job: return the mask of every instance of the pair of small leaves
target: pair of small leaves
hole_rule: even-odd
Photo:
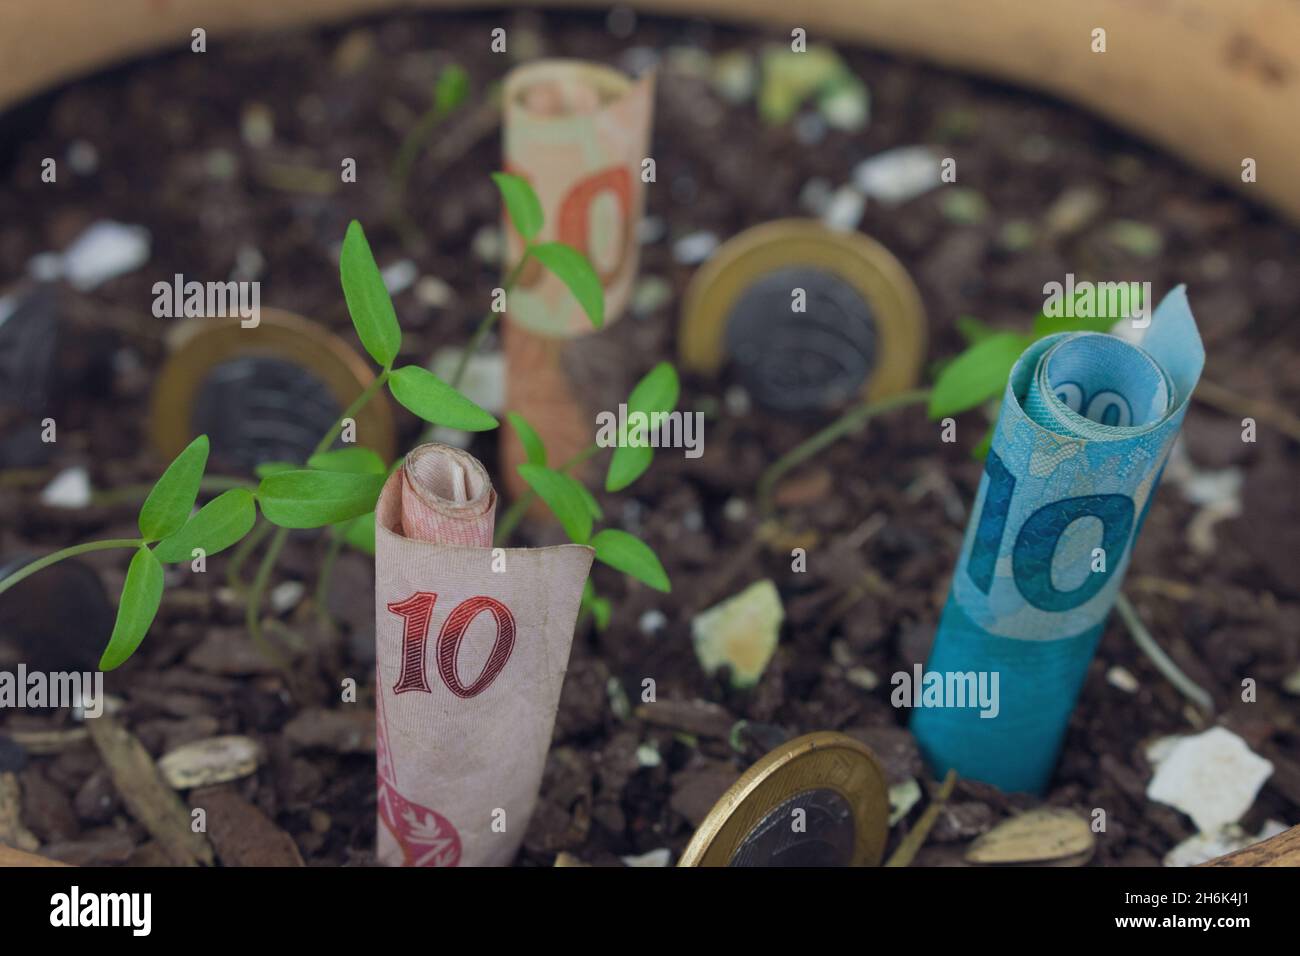
[[[190,561],[196,548],[209,556],[231,546],[249,532],[257,515],[252,493],[245,489],[229,489],[192,515],[208,456],[209,446],[207,435],[198,437],[177,456],[154,485],[141,508],[138,519],[142,539],[128,569],[112,634],[99,664],[103,671],[117,668],[133,654],[145,636],[158,610],[163,589],[163,563]],[[148,544],[158,542],[152,550]]]
[[[637,413],[645,415],[648,422],[655,413],[670,413],[675,409],[680,393],[680,382],[675,368],[667,361],[654,367],[633,389],[627,401],[628,421]],[[620,435],[607,472],[605,487],[610,493],[626,488],[645,472],[653,460],[653,449],[649,444],[650,434],[639,434],[632,435]],[[634,440],[637,444],[630,444],[628,440]]]
[[[401,332],[391,298],[374,258],[362,227],[354,220],[349,225],[340,254],[340,272],[345,298],[355,329],[366,351],[386,372],[388,388],[399,403],[427,422],[464,431],[486,431],[498,426],[495,418],[431,372],[417,365],[391,369],[401,347]]]
[[[571,292],[595,328],[601,328],[604,323],[604,298],[603,285],[598,275],[585,255],[572,247],[559,242],[535,243],[544,223],[544,213],[539,199],[528,181],[519,176],[507,173],[493,173],[492,178],[499,191],[511,222],[525,242],[527,255],[533,257],[558,278]]]

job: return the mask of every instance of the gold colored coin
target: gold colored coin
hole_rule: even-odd
[[[149,429],[153,445],[162,458],[169,461],[199,433],[210,435],[212,467],[249,471],[264,461],[304,461],[320,438],[375,377],[370,365],[341,339],[315,322],[278,309],[262,309],[258,326],[243,329],[238,318],[193,318],[179,323],[168,337],[171,351],[158,376],[152,395]],[[356,443],[376,451],[388,462],[395,456],[395,430],[391,408],[383,395],[376,395],[356,416]]]
[[[777,220],[747,230],[725,243],[695,274],[686,293],[678,344],[684,366],[701,373],[717,375],[728,362],[735,365],[757,400],[778,410],[801,411],[835,406],[859,398],[873,400],[911,388],[919,378],[926,342],[926,319],[920,296],[906,269],[883,245],[861,234],[831,231],[814,220]]]
[[[679,866],[875,866],[881,862],[888,834],[889,799],[885,776],[873,755],[863,744],[841,733],[825,731],[801,736],[771,751],[749,768],[718,801],[698,829],[679,862]]]

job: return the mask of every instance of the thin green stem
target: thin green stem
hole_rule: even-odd
[[[277,527],[255,575],[246,606],[246,625],[250,636],[261,653],[283,670],[286,664],[278,653],[269,643],[261,632],[260,617],[262,599],[279,556],[288,537],[289,529]]]
[[[1206,714],[1214,714],[1213,697],[1184,673],[1159,645],[1141,620],[1136,609],[1122,592],[1116,597],[1116,608],[1137,645],[1151,661],[1158,671],[1188,699]]]
[[[767,515],[772,511],[771,495],[778,481],[789,471],[808,460],[844,436],[860,428],[877,415],[898,408],[927,401],[930,395],[930,389],[917,389],[900,393],[872,402],[864,402],[856,406],[781,457],[766,469],[757,484],[757,496],[760,513]]]
[[[520,523],[538,497],[531,489],[512,503],[503,515],[501,521],[497,524],[494,536],[494,546],[501,546]],[[601,447],[593,443],[569,459],[558,468],[560,472],[565,473],[598,453]]]
[[[73,546],[51,553],[24,566],[0,581],[0,593],[3,593],[32,575],[62,560],[91,552],[121,548],[138,548],[145,543],[143,539],[110,539],[85,543]]]
[[[318,577],[315,593],[315,602],[318,613],[322,619],[328,621],[330,617],[327,607],[328,591],[334,565],[348,534],[360,518],[352,518],[331,535]]]
[[[263,516],[259,515],[255,526],[251,531],[239,544],[232,554],[227,566],[227,585],[238,592],[243,592],[245,588],[241,574],[244,563],[265,539],[273,527]]]
[[[283,669],[287,666],[281,657],[263,636],[260,625],[260,615],[263,598],[278,559],[288,537],[288,528],[277,528],[269,544],[253,580],[247,600],[246,623],[250,636],[261,652]],[[309,458],[328,450],[340,433],[345,419],[354,418],[383,387],[391,371],[385,368],[342,413],[316,446]]]
[[[454,388],[458,388],[467,370],[469,362],[495,325],[501,313],[489,310],[480,321],[466,346],[462,351],[458,364],[449,383]],[[507,297],[514,288],[523,269],[531,255],[531,247],[526,247],[524,253],[509,273],[502,288]]]
[[[323,437],[314,449],[309,457],[313,457],[329,449],[342,430],[344,421],[350,418],[354,418],[384,386],[390,374],[390,370],[385,368],[344,411]]]

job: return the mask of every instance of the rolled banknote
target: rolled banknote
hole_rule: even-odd
[[[507,865],[517,852],[535,802],[552,732],[582,590],[595,552],[587,546],[569,545],[536,549],[492,549],[496,495],[485,469],[473,456],[450,446],[427,444],[416,447],[385,484],[376,508],[376,568],[378,859],[383,864],[420,866]]]
[[[578,60],[542,60],[516,68],[505,78],[503,146],[506,169],[528,180],[540,199],[545,222],[538,241],[560,241],[585,253],[601,278],[605,300],[604,319],[607,327],[623,313],[635,281],[639,256],[637,232],[645,201],[642,165],[648,158],[654,87],[652,72],[634,80],[607,66]],[[611,408],[627,394],[627,369],[634,368],[641,354],[623,329],[610,329],[596,336],[590,321],[562,282],[534,260],[522,270],[510,295],[503,337],[507,369],[507,407],[523,411],[545,443],[553,465],[570,460],[593,442],[595,411]],[[508,492],[516,497],[527,489],[515,468],[523,461],[523,449],[510,428],[501,430],[503,472]],[[503,213],[509,264],[522,253],[522,239]],[[604,370],[593,379],[592,369]]]
[[[605,292],[605,322],[610,323],[621,314],[629,297],[638,266],[639,244],[636,233],[644,205],[643,161],[647,160],[655,78],[648,72],[636,81],[607,66],[578,60],[541,60],[514,69],[504,81],[503,146],[506,169],[530,182],[541,203],[545,222],[538,241],[560,241],[584,253],[600,275]],[[521,273],[508,301],[509,320],[535,333],[564,338],[592,331],[590,321],[560,280],[533,260]],[[515,262],[522,251],[522,239],[503,214],[509,262]]]
[[[924,672],[905,683],[911,699],[894,702],[917,708],[910,724],[926,759],[940,776],[952,767],[961,776],[985,781],[1008,791],[1040,792],[1049,781],[1074,703],[1126,571],[1136,541],[1204,363],[1204,350],[1182,286],[1168,294],[1135,340],[1095,333],[1059,333],[1031,344],[1012,370],[950,592]]]

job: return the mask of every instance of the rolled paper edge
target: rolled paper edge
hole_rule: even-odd
[[[461,449],[438,443],[426,443],[411,449],[401,466],[385,485],[376,508],[376,524],[395,532],[400,518],[401,536],[430,543],[490,546],[494,529],[496,493],[486,469],[474,456]],[[465,479],[467,496],[464,502],[439,494],[432,488],[430,470],[445,464],[451,468],[461,468]],[[400,476],[400,486],[395,485],[391,478]]]

